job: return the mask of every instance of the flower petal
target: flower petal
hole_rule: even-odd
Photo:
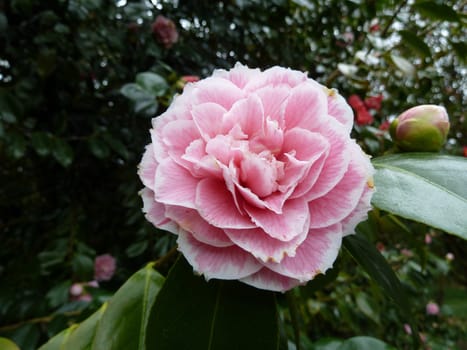
[[[269,235],[273,238],[283,241],[289,241],[303,233],[303,231],[308,229],[309,217],[309,211],[307,207],[307,203],[301,199],[294,199],[286,201],[282,209],[283,209],[282,214],[277,214],[271,211],[245,205],[245,209],[251,217],[254,223],[264,230]]]
[[[194,106],[192,109],[192,113],[193,119],[200,134],[202,135],[203,139],[207,141],[212,138],[221,133],[223,116],[227,111],[220,105],[216,103],[209,102]]]
[[[157,227],[164,230],[174,233],[178,233],[178,227],[173,221],[166,217],[165,212],[166,206],[162,204],[155,201],[154,196],[154,192],[147,188],[145,188],[139,192],[143,201],[143,211],[147,220]]]
[[[154,155],[153,144],[147,145],[141,161],[138,167],[138,174],[141,180],[144,185],[152,190],[154,189],[155,175],[157,164],[156,159],[155,161]]]
[[[207,178],[200,181],[197,187],[196,194],[196,207],[202,217],[210,224],[220,228],[231,228],[242,229],[255,227],[255,225],[247,215],[242,215],[235,205],[232,195],[228,190],[224,182],[213,179]]]
[[[366,161],[367,156],[363,154],[359,146],[355,142],[349,150],[352,154],[350,163],[346,173],[339,183],[330,191],[322,197],[313,200],[309,202],[310,215],[311,217],[310,228],[314,228],[325,227],[333,224],[339,222],[351,213],[356,207],[365,187],[368,178],[372,175],[368,173],[368,168]]]
[[[193,177],[189,171],[177,164],[172,159],[167,158],[159,165],[156,171],[156,175],[154,189],[156,200],[165,204],[177,205],[195,209],[195,199],[196,189],[199,179]]]
[[[242,282],[257,288],[267,290],[280,292],[284,292],[302,283],[298,280],[281,275],[274,272],[266,268],[262,268],[262,269],[255,273],[240,280]]]
[[[318,128],[321,124],[325,123],[328,111],[325,93],[319,85],[310,81],[308,81],[298,86],[293,89],[291,94],[288,98],[284,116],[286,129],[291,129],[295,127],[299,127],[310,130]]]
[[[318,132],[324,136],[330,143],[330,147],[329,154],[320,172],[320,174],[316,182],[308,193],[303,196],[308,201],[309,201],[322,196],[331,190],[342,178],[347,170],[352,154],[349,148],[351,144],[349,136],[341,124],[332,118],[328,118],[326,122]]]
[[[261,229],[255,228],[256,229],[235,230],[231,229],[225,230],[226,235],[230,238],[231,241],[243,249],[250,253],[256,258],[264,262],[279,262],[286,256],[294,256],[297,248],[307,236],[307,231],[306,231],[287,242],[282,241],[272,238]]]
[[[344,126],[345,129],[349,134],[352,129],[353,124],[354,116],[352,109],[345,99],[339,94],[337,90],[333,89],[329,89],[325,88],[328,93],[328,114],[334,118],[340,123]]]
[[[261,264],[252,256],[237,246],[223,247],[214,247],[200,242],[193,238],[191,234],[183,230],[180,230],[177,242],[178,248],[193,267],[195,271],[205,276],[206,280],[213,278],[223,279],[227,280],[240,279],[250,275],[261,269]]]
[[[220,105],[227,110],[230,110],[233,104],[244,97],[244,92],[230,81],[217,77],[211,77],[200,81],[195,84],[196,87],[194,93],[195,100],[197,100],[197,104],[212,102]]]
[[[342,228],[340,224],[336,224],[325,228],[315,229],[311,229],[308,233],[307,237],[298,248],[294,257],[290,257],[286,256],[280,263],[265,263],[265,266],[275,272],[298,280],[304,282],[311,280],[318,274],[323,273],[332,266],[338,254],[342,240]]]
[[[253,94],[246,98],[235,102],[230,111],[225,114],[223,120],[223,125],[222,125],[224,133],[228,133],[232,129],[234,125],[239,125],[244,134],[251,137],[256,134],[261,133],[264,127],[264,112],[260,98],[257,95]]]
[[[168,206],[166,210],[165,215],[172,220],[177,223],[180,228],[192,234],[195,239],[203,243],[217,247],[223,247],[232,246],[233,244],[224,231],[209,224],[201,218],[197,211],[192,209],[175,206]]]
[[[368,213],[372,208],[370,201],[373,194],[374,190],[371,179],[370,178],[368,185],[364,190],[362,195],[356,208],[341,222],[343,226],[343,232],[344,236],[355,233],[355,227],[361,222],[367,219]]]

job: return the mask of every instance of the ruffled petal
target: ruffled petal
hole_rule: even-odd
[[[352,109],[346,101],[345,98],[340,95],[337,90],[333,89],[329,89],[322,87],[327,91],[328,99],[328,114],[334,118],[340,123],[344,126],[345,129],[349,134],[352,129],[353,124],[354,116]]]
[[[307,205],[302,199],[295,199],[284,202],[282,214],[277,214],[271,211],[245,205],[245,209],[251,217],[254,223],[265,231],[269,235],[273,238],[283,241],[289,241],[303,233],[307,228],[309,221],[309,213]]]
[[[298,285],[303,284],[298,280],[278,274],[266,268],[262,268],[262,269],[255,273],[240,280],[242,282],[257,288],[267,290],[280,292],[284,292]]]
[[[232,246],[233,244],[224,231],[209,224],[201,218],[197,211],[192,209],[175,206],[168,206],[166,210],[165,215],[172,220],[177,223],[180,228],[192,234],[195,239],[203,243],[217,247],[223,247]]]
[[[147,145],[141,161],[138,167],[138,174],[141,180],[144,185],[152,190],[154,189],[155,175],[156,171],[157,163],[154,156],[153,144]]]
[[[168,158],[157,167],[154,189],[156,200],[164,204],[177,205],[195,209],[195,194],[199,179],[193,177],[189,171],[177,164],[172,159]]]
[[[325,93],[318,84],[308,81],[293,89],[291,94],[288,99],[284,117],[285,119],[285,128],[290,129],[298,127],[310,130],[317,129],[321,125],[326,122],[328,112]]]
[[[325,227],[333,224],[339,222],[350,214],[356,207],[366,185],[368,179],[370,175],[364,158],[367,158],[358,146],[354,143],[350,149],[352,153],[351,160],[347,171],[341,181],[330,191],[324,196],[309,202],[309,206],[311,218],[310,228],[314,228]]]
[[[240,279],[250,275],[258,271],[262,266],[254,257],[237,246],[223,247],[215,247],[200,242],[193,238],[191,234],[183,230],[180,230],[177,242],[178,248],[193,267],[196,272],[203,275],[207,280],[214,278],[227,280]]]
[[[174,233],[178,233],[178,227],[173,221],[166,217],[165,212],[166,206],[162,204],[155,201],[154,196],[154,192],[147,188],[145,188],[139,192],[143,201],[143,212],[147,220],[157,227],[164,230]]]
[[[193,119],[198,130],[201,135],[206,141],[220,134],[222,130],[222,122],[224,114],[228,111],[217,103],[208,102],[193,107],[192,112]]]
[[[282,241],[272,238],[261,229],[257,228],[256,229],[236,230],[225,230],[225,232],[231,241],[257,258],[264,262],[280,262],[286,256],[294,256],[297,248],[307,236],[307,231],[306,231],[287,242]]]
[[[210,102],[220,105],[227,110],[229,110],[235,102],[243,98],[245,95],[243,91],[230,81],[217,77],[210,77],[194,84],[196,87],[193,96],[197,102],[196,104],[200,104]]]
[[[329,227],[317,229],[311,229],[308,233],[307,237],[297,249],[294,257],[290,257],[286,256],[280,263],[265,263],[266,267],[279,274],[304,282],[311,280],[318,274],[324,273],[327,269],[331,267],[337,257],[342,241],[342,227],[339,223]]]
[[[252,228],[256,226],[247,215],[242,215],[237,208],[230,192],[228,191],[224,182],[213,179],[207,178],[200,181],[197,187],[196,196],[196,207],[202,217],[210,224],[223,229],[230,228],[239,229]]]

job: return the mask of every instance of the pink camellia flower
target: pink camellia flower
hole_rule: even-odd
[[[116,261],[114,257],[108,254],[104,254],[96,257],[95,259],[94,268],[95,274],[94,272],[94,277],[96,281],[106,281],[110,280],[113,276],[115,272],[116,268]]]
[[[438,315],[440,310],[438,304],[434,302],[429,302],[426,306],[426,313],[429,315]]]
[[[284,291],[308,281],[331,267],[337,256],[344,235],[353,233],[356,225],[367,216],[373,191],[372,168],[369,158],[349,135],[352,128],[353,113],[342,96],[310,79],[304,73],[276,66],[263,71],[238,64],[230,71],[218,70],[210,77],[186,86],[182,94],[178,95],[166,112],[153,120],[151,132],[152,143],[147,146],[139,168],[139,174],[145,187],[141,192],[146,218],[156,226],[176,234],[178,247],[195,271],[206,278],[237,280],[262,289]]]
[[[169,48],[178,41],[179,34],[173,21],[161,15],[158,15],[153,23],[151,27],[153,34],[156,40],[162,44],[165,48]]]
[[[181,79],[186,83],[192,82],[196,82],[200,80],[199,76],[193,75],[184,75],[186,76],[182,76]]]

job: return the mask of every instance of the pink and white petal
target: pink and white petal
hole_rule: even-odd
[[[290,241],[294,238],[302,234],[306,230],[310,219],[307,204],[303,199],[293,199],[285,202],[282,209],[282,214],[277,214],[271,211],[257,208],[249,205],[245,205],[245,209],[255,224],[261,228],[269,235],[273,238],[283,241]]]
[[[345,98],[340,95],[337,90],[333,89],[329,89],[322,87],[327,90],[328,98],[328,114],[334,118],[340,123],[344,126],[345,129],[349,134],[352,129],[354,117],[353,111],[349,105],[346,101]]]
[[[259,76],[255,79],[250,81],[244,88],[245,91],[255,91],[265,86],[270,85],[274,87],[285,85],[289,88],[292,88],[308,80],[307,75],[302,72],[278,66],[274,66],[266,70]]]
[[[138,166],[138,174],[143,184],[147,187],[153,190],[154,187],[156,168],[158,164],[154,157],[153,144],[147,145],[140,164]]]
[[[309,202],[309,207],[311,219],[310,226],[312,228],[316,228],[325,227],[339,222],[349,215],[356,207],[362,194],[366,179],[365,174],[359,173],[352,164],[349,167],[348,171],[342,180],[332,190],[322,197],[313,200]]]
[[[309,229],[307,237],[297,249],[294,257],[286,257],[279,263],[265,263],[265,266],[271,270],[282,275],[304,282],[311,280],[317,275],[323,273],[332,266],[337,257],[342,241],[342,228],[340,224],[336,224],[325,228],[315,229]]]
[[[299,282],[301,281],[281,275],[272,271],[267,268],[263,268],[255,273],[239,280],[244,283],[260,289],[273,291],[280,292],[284,292],[303,283]]]
[[[178,225],[168,218],[165,214],[166,206],[163,204],[155,201],[154,196],[154,192],[147,188],[145,188],[138,193],[141,195],[143,202],[143,212],[147,220],[155,226],[159,228],[176,234],[178,231]]]
[[[187,147],[195,140],[200,138],[201,136],[199,132],[196,127],[195,123],[191,120],[177,120],[169,123],[163,128],[161,135],[169,155],[175,160],[173,161],[179,162],[181,157],[185,152]]]
[[[227,110],[229,110],[235,102],[241,99],[245,96],[244,92],[233,83],[225,79],[217,77],[212,77],[199,81],[196,85],[193,96],[197,102],[196,104],[200,104],[210,102],[220,105]]]
[[[364,190],[367,185],[368,180],[372,175],[368,156],[364,154],[358,145],[352,141],[350,149],[352,159],[347,170],[342,179],[335,187],[324,196],[309,202],[310,215],[311,217],[310,227],[313,228],[325,227],[341,221],[346,217],[355,209]]]
[[[277,189],[277,169],[274,164],[268,160],[253,153],[246,153],[240,164],[240,181],[248,188],[260,198],[268,196]]]
[[[263,106],[264,115],[272,120],[276,121],[281,130],[284,126],[284,113],[287,99],[291,92],[291,88],[285,85],[277,86],[268,85],[260,89],[255,92],[260,98]]]
[[[253,228],[255,225],[248,215],[242,215],[236,207],[233,196],[226,187],[225,181],[208,178],[200,180],[196,190],[196,207],[202,218],[210,224],[223,229],[231,228],[238,229]]]
[[[229,71],[223,70],[224,69],[215,70],[213,74],[214,77],[220,77],[229,80],[233,83],[238,87],[242,89],[249,81],[257,79],[257,77],[261,75],[261,71],[257,68],[255,69],[251,69],[246,66],[240,63],[236,63],[233,69]]]
[[[264,262],[274,262],[279,263],[286,256],[294,256],[297,248],[307,236],[307,231],[287,242],[280,241],[271,237],[258,227],[254,229],[240,230],[235,230],[229,229],[225,230],[226,235],[230,238],[231,241],[241,248],[252,254],[256,258]]]
[[[192,234],[195,239],[206,244],[217,247],[225,247],[235,245],[224,232],[224,231],[209,224],[201,218],[197,211],[189,208],[174,206],[168,206],[165,212],[166,216],[178,224],[179,227]]]
[[[287,105],[285,109],[284,117],[285,121],[285,128],[290,129],[298,127],[314,131],[327,121],[328,117],[327,103],[327,99],[325,94],[318,84],[308,81],[293,89],[287,101]]]
[[[162,162],[164,159],[169,157],[168,150],[167,146],[164,143],[161,136],[160,135],[160,130],[150,129],[150,132],[152,145],[154,157],[158,163]]]
[[[320,176],[327,157],[329,152],[326,152],[321,155],[321,157],[314,162],[309,168],[307,173],[302,179],[300,183],[298,183],[293,192],[290,196],[290,198],[298,198],[303,196],[310,191]]]
[[[371,198],[374,192],[373,184],[371,179],[369,185],[365,189],[362,196],[359,201],[357,206],[352,213],[343,220],[342,221],[343,232],[344,236],[349,235],[355,233],[355,227],[361,222],[367,219],[368,213],[372,208],[371,203]]]
[[[262,266],[254,257],[237,246],[223,247],[216,247],[205,244],[198,241],[189,233],[183,230],[180,230],[177,242],[178,248],[193,267],[195,271],[203,275],[208,280],[212,278],[231,280],[240,279],[250,275],[258,271]]]
[[[347,170],[349,164],[352,157],[351,142],[347,132],[344,129],[341,124],[332,118],[328,118],[325,125],[324,124],[319,132],[330,142],[331,148],[318,178],[316,182],[308,193],[303,196],[309,201],[322,196],[331,190],[342,178]]]
[[[154,190],[156,200],[164,204],[177,205],[192,208],[196,208],[195,202],[196,190],[199,180],[199,179],[193,177],[189,171],[176,163],[171,159],[169,158],[160,163],[156,171]]]
[[[285,131],[282,152],[285,153],[289,153],[293,152],[295,158],[302,161],[314,162],[316,160],[324,153],[330,149],[330,143],[324,135],[304,129],[296,128]]]
[[[199,132],[203,138],[206,141],[222,133],[222,122],[224,114],[227,112],[225,108],[220,105],[216,103],[209,102],[193,106],[192,113],[193,119]]]
[[[215,156],[207,155],[205,150],[206,146],[205,142],[201,139],[197,139],[192,142],[187,148],[185,154],[181,157],[185,162],[191,163],[186,165],[186,168],[189,169],[193,176],[200,178],[203,177],[215,177],[222,178],[222,173]]]
[[[239,125],[244,134],[250,137],[263,131],[264,127],[264,112],[260,98],[255,94],[250,94],[248,97],[235,102],[229,112],[224,115],[222,128],[224,133],[228,133],[235,125]]]

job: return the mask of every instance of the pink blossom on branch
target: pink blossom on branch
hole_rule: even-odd
[[[94,268],[95,274],[94,272],[94,277],[96,281],[106,281],[110,280],[113,276],[115,272],[116,268],[116,261],[114,257],[108,254],[104,254],[96,257],[95,259]]]
[[[182,94],[177,96],[167,111],[153,120],[151,132],[152,143],[147,146],[139,168],[139,175],[145,187],[141,192],[146,218],[156,226],[176,234],[178,247],[195,271],[207,278],[237,280],[262,289],[284,291],[308,281],[332,266],[338,254],[343,236],[353,233],[355,226],[367,216],[373,191],[372,168],[369,158],[349,135],[353,125],[353,112],[343,97],[311,79],[304,73],[276,66],[263,71],[238,64],[230,71],[218,70],[210,77],[186,86]]]
[[[179,34],[173,21],[161,15],[158,15],[153,23],[151,27],[154,38],[166,48],[169,48],[178,41]]]

